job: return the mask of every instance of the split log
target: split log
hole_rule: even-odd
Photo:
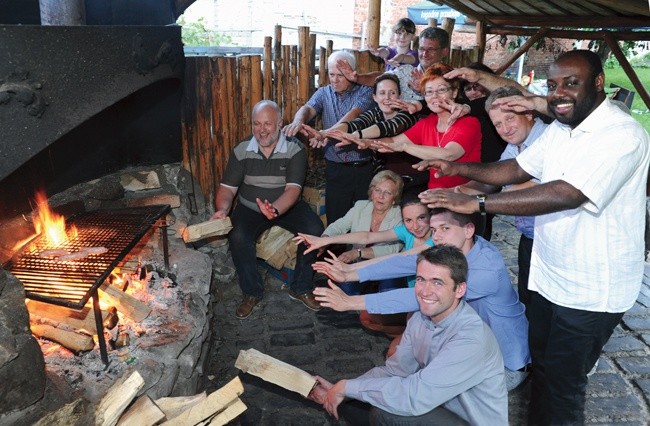
[[[33,300],[27,300],[26,304],[30,317],[30,321],[44,323],[52,325],[56,327],[71,330],[78,330],[90,335],[96,334],[96,325],[93,310],[87,307],[81,310],[76,310],[56,305]],[[104,320],[108,317],[108,312],[102,310],[102,319]]]
[[[152,426],[163,420],[165,418],[165,414],[146,394],[139,397],[124,414],[120,418],[117,424],[119,426]]]
[[[227,424],[236,418],[248,408],[239,398],[237,398],[221,412],[211,419],[207,425],[212,426],[221,426]]]
[[[116,425],[117,421],[125,409],[144,385],[144,378],[135,370],[132,374],[123,376],[109,389],[107,393],[98,404],[95,414],[95,424],[102,426],[112,426]]]
[[[246,373],[254,375],[291,391],[296,392],[306,397],[318,383],[314,376],[296,367],[262,353],[254,349],[240,350],[239,355],[235,363],[235,367]]]
[[[224,386],[211,394],[207,398],[195,405],[191,407],[176,417],[167,421],[162,425],[171,426],[192,426],[196,424],[212,417],[216,414],[220,413],[242,394],[244,390],[240,379],[237,377]]]
[[[256,252],[258,257],[264,260],[271,266],[279,270],[283,267],[293,265],[295,268],[295,261],[297,245],[291,240],[296,236],[292,233],[278,226],[273,226],[266,231],[258,238],[256,246]]]
[[[76,353],[86,351],[92,350],[94,346],[94,342],[92,336],[65,330],[45,324],[32,324],[30,327],[32,332],[35,336],[54,341],[71,350]]]
[[[226,217],[227,218],[211,220],[197,224],[188,226],[182,233],[183,240],[187,243],[197,241],[206,238],[227,234],[232,228],[232,224],[230,218]]]
[[[185,411],[206,399],[207,396],[206,391],[192,396],[168,397],[159,398],[153,402],[163,411],[167,419],[173,419]]]
[[[118,311],[134,321],[139,322],[148,317],[152,310],[151,308],[134,297],[112,286],[113,285],[104,284],[99,290],[99,294],[100,300],[109,300],[110,303],[116,307]]]

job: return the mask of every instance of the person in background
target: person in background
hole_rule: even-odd
[[[588,373],[596,363],[603,348],[626,311],[633,306],[639,294],[644,270],[644,238],[647,178],[650,161],[650,137],[640,124],[607,99],[604,92],[605,78],[600,58],[589,50],[573,50],[560,55],[549,68],[547,81],[548,93],[545,98],[533,96],[498,99],[498,105],[517,111],[548,111],[556,118],[533,145],[514,159],[489,164],[453,163],[438,160],[419,165],[432,167],[437,175],[460,175],[492,185],[523,183],[536,176],[542,183],[526,189],[479,197],[445,191],[426,191],[420,198],[431,207],[443,207],[467,213],[476,211],[515,215],[535,215],[535,237],[532,251],[529,288],[533,292],[529,309],[530,326],[529,341],[533,361],[529,424],[583,424]]]
[[[463,299],[465,293],[468,267],[462,252],[455,247],[442,245],[425,250],[417,258],[415,293],[419,310],[409,319],[402,341],[383,367],[376,367],[355,379],[340,380],[335,385],[317,375],[318,384],[308,397],[322,405],[327,412],[338,420],[339,414],[351,424],[390,424],[455,425],[462,424],[502,426],[508,424],[508,400],[504,381],[503,358],[493,333],[477,314]],[[344,402],[347,397],[357,401]]]
[[[356,63],[354,55],[346,51],[338,51],[331,54],[328,60],[328,73],[330,84],[318,89],[305,105],[298,110],[292,122],[283,128],[283,132],[291,138],[303,129],[303,125],[308,124],[320,114],[324,129],[332,128],[338,123],[352,120],[365,111],[375,106],[371,88],[351,82],[345,78],[336,65],[339,60],[348,63],[354,70]],[[336,141],[331,140],[323,144],[317,144],[313,147],[324,146],[325,168],[326,214],[328,223],[332,223],[346,213],[357,200],[365,199],[368,186],[373,175],[372,153],[359,149],[355,146],[335,147]]]
[[[370,49],[373,54],[382,58],[386,64],[385,70],[389,71],[405,64],[417,66],[419,63],[417,50],[411,50],[413,40],[416,40],[415,31],[416,33],[416,27],[414,22],[408,18],[402,18],[392,28],[394,41],[397,47],[386,46],[375,49],[369,46]]]
[[[485,107],[498,133],[508,144],[500,159],[502,161],[515,158],[526,149],[530,147],[548,126],[541,119],[535,118],[532,112],[517,112],[506,110],[493,104],[498,99],[511,96],[524,96],[520,90],[512,86],[503,86],[493,91],[488,97],[485,103]],[[519,299],[527,308],[530,303],[531,293],[528,289],[528,283],[530,264],[534,234],[534,216],[515,216],[515,226],[521,233],[518,249],[518,291]],[[471,181],[456,188],[459,192],[476,195],[484,193],[489,194],[497,192],[502,188],[473,181]],[[534,178],[522,184],[505,186],[505,190],[512,190],[523,189],[539,183],[539,180]],[[528,315],[528,308],[525,313]]]
[[[229,245],[243,295],[243,299],[235,313],[237,318],[244,319],[250,316],[254,307],[262,300],[264,287],[262,279],[256,268],[256,252],[255,243],[260,234],[275,225],[279,226],[291,232],[306,232],[320,234],[323,230],[322,221],[300,197],[307,170],[307,153],[305,147],[295,138],[287,137],[281,132],[282,118],[280,109],[274,101],[264,100],[257,103],[252,110],[252,138],[237,145],[231,153],[219,188],[216,195],[216,212],[210,219],[224,219],[230,214],[233,227],[228,236]],[[313,271],[311,267],[316,258],[315,253],[304,254],[304,250],[298,248],[296,257],[295,278],[289,285],[289,297],[301,302],[310,310],[319,310],[320,306],[312,294]],[[232,212],[235,198],[239,201]]]

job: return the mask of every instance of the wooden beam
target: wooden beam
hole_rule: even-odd
[[[114,426],[123,412],[144,385],[145,383],[141,375],[136,370],[133,373],[127,376],[127,373],[112,386],[98,404],[95,414],[95,425],[108,426]]]
[[[272,74],[272,37],[268,36],[264,38],[263,69],[263,99],[273,99],[272,96],[274,95],[272,81],[273,81]]]
[[[611,33],[605,32],[604,37],[605,40],[609,46],[630,80],[635,88],[638,94],[643,100],[647,108],[650,109],[650,96],[644,86],[641,82],[622,51],[617,41]]]
[[[495,25],[532,26],[565,27],[611,28],[620,28],[625,27],[629,28],[644,27],[648,26],[648,17],[596,16],[534,16],[530,15],[512,16],[500,16],[490,15],[488,17],[490,22]]]
[[[489,24],[495,24],[491,20],[488,14],[481,13],[457,1],[440,0],[435,3],[444,4],[461,13],[467,16],[472,18],[477,21],[483,21]]]
[[[547,32],[545,36],[555,38],[598,40],[602,40],[604,36],[605,31],[597,30],[593,31],[577,30],[560,30],[550,28]],[[507,26],[491,26],[486,28],[486,32],[490,34],[507,35],[532,36],[538,32],[540,28],[526,28]],[[650,31],[610,31],[615,34],[617,39],[621,41],[626,40],[650,40]]]
[[[318,383],[314,376],[298,368],[253,349],[247,350],[240,350],[239,355],[235,363],[235,367],[246,373],[259,377],[268,382],[273,383],[286,389],[300,394],[306,398],[312,390]]]
[[[478,62],[483,63],[484,55],[485,54],[486,40],[485,23],[482,21],[478,21],[476,24],[476,43],[478,47]]]
[[[547,28],[540,28],[538,32],[533,36],[531,37],[513,54],[511,58],[499,67],[495,72],[498,75],[502,74],[507,68],[511,65],[535,43],[540,39],[543,38],[548,30]]]
[[[381,14],[381,0],[369,0],[368,8],[367,29],[368,30],[366,44],[368,46],[378,47],[379,45],[380,28]]]
[[[596,3],[618,12],[622,12],[639,15],[646,15],[650,20],[650,12],[647,5],[645,1],[641,0],[635,1],[626,1],[604,0],[589,0],[593,3]]]

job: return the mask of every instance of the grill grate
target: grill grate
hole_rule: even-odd
[[[103,247],[107,249],[104,253],[90,255],[81,259],[64,261],[41,256],[43,251],[51,248],[43,236],[39,235],[14,256],[4,267],[23,283],[27,298],[81,310],[92,296],[92,299],[101,358],[105,365],[109,363],[103,331],[102,316],[99,306],[98,289],[114,269],[156,223],[162,217],[171,211],[170,205],[155,205],[157,206],[133,207],[120,209],[98,210],[78,215],[69,219],[65,225],[68,229],[73,225],[78,229],[77,236],[57,247],[72,253],[87,247]],[[168,267],[168,251],[167,224],[163,218],[161,222],[165,266]]]
[[[42,257],[41,253],[48,248],[46,239],[39,235],[11,260],[7,269],[23,283],[27,297],[33,299],[81,310],[93,293],[105,280],[119,263],[148,231],[153,227],[157,220],[171,210],[168,205],[92,211],[70,218],[66,224],[69,228],[73,223],[78,230],[78,236],[57,247],[72,253],[87,247],[104,247],[108,250],[101,254],[90,255],[81,259],[64,261],[49,257]]]

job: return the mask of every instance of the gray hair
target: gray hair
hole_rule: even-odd
[[[336,61],[340,59],[348,62],[352,69],[356,69],[356,59],[354,55],[350,52],[346,50],[340,50],[334,52],[329,56],[328,61],[328,69],[329,69],[336,65]]]
[[[488,112],[492,107],[493,102],[497,99],[512,96],[522,96],[523,94],[519,89],[513,86],[503,86],[493,90],[487,98],[485,104],[485,108]]]

